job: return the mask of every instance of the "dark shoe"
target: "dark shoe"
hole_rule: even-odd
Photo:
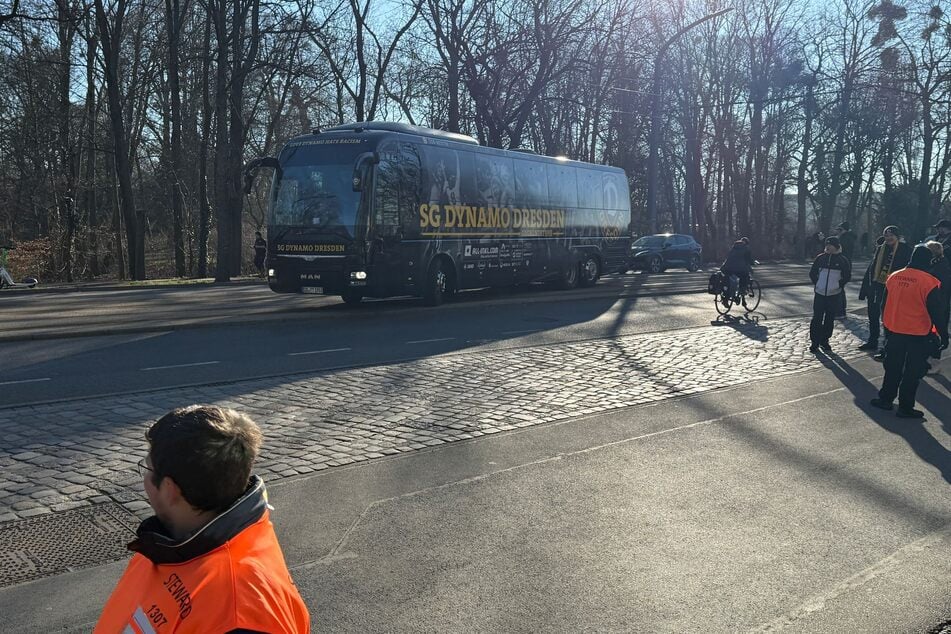
[[[885,359],[885,355],[884,351],[873,356],[873,359],[879,362],[883,362]]]
[[[826,351],[831,351],[832,349],[831,344],[827,341],[823,342],[819,344],[822,349]]]
[[[818,348],[819,349],[817,344],[812,344],[811,346],[810,344],[809,352],[814,354],[818,352]]]
[[[874,351],[878,349],[878,343],[870,341],[859,346],[858,349],[864,351]]]
[[[879,398],[874,398],[870,401],[870,405],[874,407],[886,410],[891,411],[893,407],[893,403],[891,402],[885,401]]]
[[[913,408],[907,409],[899,408],[896,412],[896,416],[900,418],[918,419],[924,417],[924,412]]]

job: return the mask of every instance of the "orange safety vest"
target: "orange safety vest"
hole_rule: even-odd
[[[940,287],[940,283],[935,277],[924,271],[912,268],[904,268],[891,274],[886,281],[887,298],[882,320],[885,327],[892,333],[923,336],[932,332],[932,319],[927,309],[927,295],[936,288]]]
[[[141,554],[135,554],[108,601],[94,630],[94,634],[158,634],[171,633],[220,634],[236,629],[244,629],[275,634],[307,634],[310,630],[310,615],[291,578],[267,512],[257,521],[214,550],[183,563],[157,565]]]

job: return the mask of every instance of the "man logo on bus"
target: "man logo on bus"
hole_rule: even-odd
[[[464,256],[466,257],[470,257],[471,255],[471,245],[466,245],[464,249]]]

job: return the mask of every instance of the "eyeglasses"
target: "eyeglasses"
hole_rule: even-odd
[[[147,464],[147,458],[144,458],[137,462],[137,470],[140,477],[144,477],[146,472],[154,472],[154,469]]]

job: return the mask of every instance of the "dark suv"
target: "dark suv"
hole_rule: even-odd
[[[659,273],[669,266],[676,265],[684,266],[688,271],[697,271],[701,266],[701,259],[702,247],[692,236],[681,234],[658,234],[639,237],[631,246],[630,269],[643,269],[651,273]]]

